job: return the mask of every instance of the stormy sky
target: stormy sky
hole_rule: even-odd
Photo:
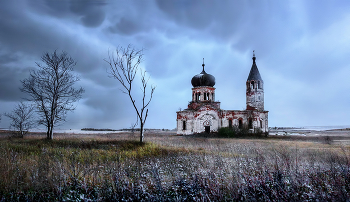
[[[216,100],[221,101],[221,109],[234,110],[245,110],[245,85],[252,63],[252,53],[255,49],[257,66],[264,81],[265,93],[265,109],[269,111],[269,126],[327,126],[350,125],[350,61],[350,1],[304,0],[277,1],[265,0],[223,0],[219,1],[203,0],[178,0],[174,1],[154,0],[143,1],[91,0],[19,0],[17,1],[1,1],[0,9],[0,113],[10,112],[16,104],[26,96],[20,91],[21,81],[29,76],[29,70],[37,68],[36,62],[41,62],[40,58],[45,52],[64,51],[78,62],[73,71],[81,77],[76,86],[82,86],[85,91],[74,112],[67,115],[67,122],[58,127],[77,129],[86,127],[101,128],[129,128],[136,120],[136,115],[128,97],[119,90],[121,87],[117,80],[108,77],[106,71],[108,64],[103,60],[108,58],[108,52],[131,44],[137,49],[144,49],[144,60],[140,66],[150,74],[149,84],[156,85],[154,98],[150,105],[146,128],[163,128],[172,129],[176,127],[176,111],[186,108],[191,98],[191,78],[202,71],[202,61],[205,57],[206,71],[216,77]],[[9,120],[3,116],[0,124],[0,128],[8,128]],[[134,87],[136,100],[141,96],[139,87]]]

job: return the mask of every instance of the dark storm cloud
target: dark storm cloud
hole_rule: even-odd
[[[270,111],[270,123],[274,125],[284,125],[300,123],[313,119],[319,108],[323,108],[333,118],[339,108],[343,111],[350,110],[346,103],[350,102],[349,96],[343,94],[350,88],[345,75],[350,74],[347,57],[350,53],[350,31],[347,27],[350,22],[350,2],[320,1],[234,1],[186,0],[168,1],[159,0],[149,1],[141,1],[63,0],[59,1],[45,0],[23,0],[21,1],[5,1],[0,3],[0,87],[0,113],[4,112],[3,106],[10,106],[22,97],[19,89],[21,80],[29,74],[29,69],[36,68],[35,62],[41,62],[40,57],[44,52],[65,51],[76,61],[75,72],[82,78],[77,85],[86,89],[83,99],[78,103],[76,111],[68,116],[70,121],[66,123],[65,127],[102,127],[117,128],[128,127],[136,118],[127,96],[119,91],[120,85],[116,80],[109,78],[106,72],[108,65],[103,59],[108,58],[108,51],[114,51],[117,46],[134,45],[136,49],[144,48],[144,60],[140,67],[146,70],[151,76],[150,83],[157,86],[146,127],[174,128],[176,116],[175,111],[186,106],[191,97],[191,77],[201,72],[202,58],[205,58],[206,71],[216,76],[216,98],[221,101],[223,109],[243,109],[245,105],[245,84],[251,65],[252,50],[256,50],[258,68],[265,82],[266,109]],[[312,123],[322,122],[322,119],[315,119]],[[341,119],[345,122],[350,120],[345,116]]]
[[[141,29],[138,24],[134,21],[127,19],[123,17],[122,17],[118,23],[114,26],[112,28],[111,26],[109,30],[114,33],[119,33],[127,35],[131,35],[141,30]]]
[[[80,22],[85,26],[90,27],[95,27],[100,26],[103,22],[105,18],[105,14],[104,7],[108,1],[98,0],[72,0],[74,1],[66,0],[55,1],[49,0],[34,0],[27,3],[32,7],[32,9],[42,14],[56,17],[66,19],[76,19]]]
[[[28,69],[17,68],[13,67],[7,67],[1,64],[0,63],[0,68],[1,72],[0,77],[0,100],[7,101],[18,101],[25,97],[25,96],[20,90],[21,84],[20,80],[22,80],[29,76]]]
[[[99,1],[93,0],[87,1],[83,0],[81,1],[77,0],[79,1],[70,1],[71,7],[70,5],[71,11],[80,16],[80,19],[83,24],[88,27],[96,27],[100,25],[101,25],[105,18],[105,14],[103,8],[106,4],[105,1]]]

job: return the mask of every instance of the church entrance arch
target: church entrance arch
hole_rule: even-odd
[[[213,111],[206,111],[208,112],[204,112],[201,116],[197,117],[196,122],[196,124],[197,126],[195,131],[198,133],[205,132],[205,133],[209,133],[214,130],[214,131],[218,130],[218,115]]]

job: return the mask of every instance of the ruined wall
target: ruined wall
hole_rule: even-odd
[[[263,132],[268,132],[268,113],[267,111],[247,110],[239,111],[241,110],[223,110],[222,113],[222,127],[229,127],[229,121],[232,120],[232,126],[235,127],[239,127],[239,120],[241,120],[242,125],[247,126],[249,126],[249,120],[251,120],[251,132],[255,132],[260,129]]]
[[[177,114],[177,134],[184,135],[188,135],[193,134],[194,122],[194,116],[193,111],[189,111],[185,110],[183,111],[178,111]]]
[[[187,135],[195,133],[200,133],[205,132],[205,128],[209,126],[210,132],[212,132],[219,131],[217,130],[221,127],[220,116],[219,118],[220,110],[215,109],[211,107],[213,106],[207,105],[203,105],[202,107],[196,110],[185,110],[177,112],[177,134]]]
[[[200,133],[205,132],[205,127],[209,126],[211,132],[216,132],[222,127],[229,127],[230,119],[232,122],[232,127],[239,127],[241,122],[242,126],[251,126],[250,131],[252,132],[256,132],[260,129],[263,133],[268,132],[268,111],[246,110],[219,110],[213,109],[208,106],[202,106],[198,111],[190,110],[186,110],[177,112],[177,134],[188,135],[195,133]],[[185,120],[185,124],[186,122],[185,131],[183,125]],[[251,125],[249,124],[251,120]]]

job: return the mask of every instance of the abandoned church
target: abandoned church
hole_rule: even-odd
[[[268,111],[264,111],[264,84],[256,64],[256,58],[253,51],[253,62],[246,84],[246,110],[226,110],[220,109],[220,102],[215,101],[215,77],[205,72],[204,68],[205,66],[203,61],[203,69],[201,73],[193,77],[191,81],[193,87],[192,90],[192,100],[188,105],[187,109],[177,112],[177,134],[182,135],[187,135],[204,132],[208,133],[213,132],[217,132],[221,127],[238,128],[248,127],[249,131],[253,133],[259,131],[264,133],[268,133]]]

